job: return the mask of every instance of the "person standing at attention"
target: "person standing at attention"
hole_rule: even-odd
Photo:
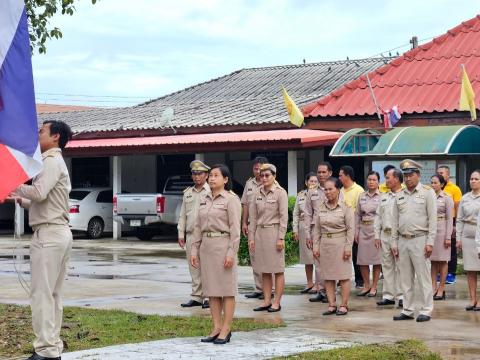
[[[344,202],[356,212],[359,195],[364,192],[364,189],[354,181],[355,177],[354,169],[351,166],[345,165],[340,168],[339,175],[339,179],[343,185],[340,196],[343,197]],[[360,267],[357,263],[358,244],[354,242],[352,250],[352,255],[354,267],[356,288],[360,289],[363,288],[364,284],[360,269]]]
[[[182,249],[186,249],[186,256],[189,266],[189,271],[191,276],[192,288],[191,299],[187,302],[180,305],[184,307],[202,306],[202,308],[209,308],[208,300],[203,301],[202,288],[200,270],[194,267],[190,263],[191,249],[193,237],[193,232],[196,219],[198,212],[198,208],[199,204],[210,190],[207,180],[210,168],[199,160],[195,160],[190,163],[191,174],[194,185],[189,187],[184,190],[183,199],[177,227],[178,231],[178,241],[179,245]]]

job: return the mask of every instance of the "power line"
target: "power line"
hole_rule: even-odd
[[[126,96],[106,95],[97,95],[77,94],[54,93],[42,92],[36,92],[36,94],[41,95],[55,96],[76,97],[98,98],[116,98],[127,99],[131,98],[144,99],[149,99],[152,97],[146,96]]]

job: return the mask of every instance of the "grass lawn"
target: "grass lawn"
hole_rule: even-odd
[[[437,354],[430,351],[423,342],[415,340],[407,340],[389,344],[360,345],[351,347],[324,351],[317,351],[302,353],[285,357],[279,357],[274,359],[286,359],[291,360],[295,359],[308,360],[396,360],[441,360],[442,358]]]
[[[63,324],[61,337],[66,344],[65,351],[74,351],[127,343],[133,343],[177,337],[204,336],[208,334],[211,329],[210,316],[193,316],[189,317],[144,315],[117,310],[102,310],[72,307],[66,307],[64,311]],[[29,307],[13,305],[0,304],[0,360],[4,356],[16,356],[33,352],[31,343],[33,339],[33,334],[31,326],[31,313]],[[253,319],[242,318],[234,320],[233,331],[248,331],[269,328],[275,328],[285,326],[283,322],[275,324]]]

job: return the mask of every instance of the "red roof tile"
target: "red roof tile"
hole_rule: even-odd
[[[475,92],[477,108],[480,103],[480,14],[476,17],[457,26],[446,33],[419,47],[409,51],[387,64],[369,73],[369,77],[379,106],[383,109],[388,109],[397,104],[402,113],[448,112],[458,110],[459,104],[461,77],[461,65],[464,64]],[[313,103],[307,105],[302,109],[306,117],[327,116],[363,115],[374,115],[376,111],[367,84],[366,76],[363,75]]]
[[[93,109],[93,107],[83,106],[71,105],[67,105],[45,104],[36,104],[37,113],[41,114],[44,113],[58,113],[62,112],[81,111],[86,110]]]

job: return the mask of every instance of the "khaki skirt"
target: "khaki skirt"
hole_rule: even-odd
[[[447,224],[446,220],[437,220],[437,232],[434,244],[432,253],[430,257],[430,261],[450,261],[451,257],[451,247],[445,248],[444,244],[446,233],[446,224]]]
[[[302,220],[299,224],[299,252],[300,258],[299,260],[300,264],[310,265],[314,263],[313,251],[307,247],[306,236],[306,232],[304,226],[305,225],[303,221]]]
[[[320,256],[319,260],[320,264],[320,272],[322,280],[347,280],[352,278],[352,256],[347,260],[343,260],[343,253],[344,253],[346,237],[331,237],[333,238],[322,237],[320,244]]]
[[[284,249],[280,251],[276,249],[276,243],[279,238],[279,227],[277,226],[265,228],[257,227],[255,234],[255,261],[257,265],[257,271],[260,273],[283,273],[285,269],[285,253]]]
[[[480,259],[478,258],[478,254],[476,245],[475,241],[476,225],[464,223],[461,239],[464,267],[464,271],[480,271]]]
[[[375,246],[375,241],[374,224],[360,224],[357,260],[357,265],[381,265],[381,248],[377,249]]]

